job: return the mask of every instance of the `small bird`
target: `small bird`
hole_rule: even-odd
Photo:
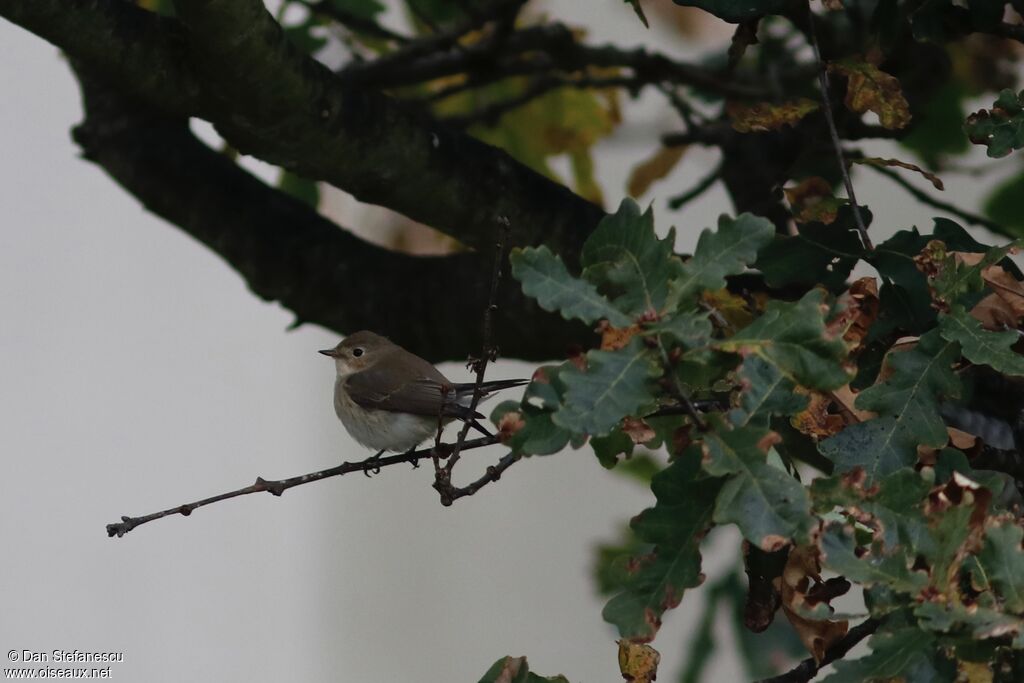
[[[334,394],[335,411],[348,432],[362,445],[378,450],[377,457],[386,451],[407,452],[437,433],[439,419],[445,424],[455,419],[467,421],[485,434],[490,434],[476,421],[484,415],[469,409],[475,387],[474,383],[452,383],[431,364],[379,335],[369,331],[359,331],[348,336],[334,348],[318,352],[334,359],[337,373]],[[500,390],[527,384],[529,379],[484,381],[479,388],[484,396]]]

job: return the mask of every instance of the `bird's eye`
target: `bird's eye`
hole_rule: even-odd
[[[364,351],[362,348],[355,348],[352,353],[354,357],[359,357],[363,355]]]

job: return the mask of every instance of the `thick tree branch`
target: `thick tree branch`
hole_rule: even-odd
[[[184,33],[179,22],[146,11],[129,2],[114,0],[4,0],[0,5],[1,16],[52,43],[74,59],[89,65],[93,70],[117,82],[125,91],[138,95],[168,114],[186,115],[198,112],[202,107],[200,85],[188,68]]]
[[[632,75],[624,77],[635,87],[666,82],[678,85],[696,87],[730,97],[748,98],[767,97],[769,93],[761,87],[735,82],[709,69],[677,61],[663,54],[640,48],[624,49],[614,45],[591,46],[578,42],[570,29],[563,24],[551,23],[525,28],[453,50],[421,52],[414,45],[376,60],[349,64],[338,74],[346,81],[352,83],[371,83],[376,87],[393,87],[413,84],[462,73],[482,71],[492,71],[504,76],[533,72],[540,61],[545,69],[570,73],[585,70],[589,67],[630,69]],[[534,56],[534,61],[518,61],[511,58],[526,55]]]
[[[603,214],[599,208],[513,160],[504,152],[412,112],[387,97],[345,84],[325,66],[301,53],[284,38],[281,28],[258,0],[175,0],[175,6],[187,32],[194,63],[200,65],[204,90],[214,94],[208,117],[237,149],[305,176],[328,181],[365,202],[381,204],[452,235],[470,246],[488,248],[491,228],[497,219],[507,219],[516,225],[515,244],[547,243],[564,254],[574,253]]]
[[[110,82],[140,96],[163,111],[179,115],[196,115],[211,121],[236,149],[311,178],[325,180],[367,202],[382,205],[436,228],[471,246],[488,246],[490,227],[498,217],[506,217],[515,225],[514,244],[546,243],[569,257],[577,252],[584,238],[604,214],[599,208],[512,159],[504,152],[416,113],[390,98],[345,84],[325,67],[294,48],[259,0],[179,0],[176,7],[185,25],[141,11],[120,0],[8,0],[0,5],[0,14],[50,40]]]
[[[79,73],[87,118],[73,133],[86,158],[96,163],[152,211],[208,246],[240,273],[254,293],[267,300],[276,300],[295,313],[297,322],[312,322],[345,334],[360,329],[374,329],[431,360],[464,359],[477,349],[478,312],[486,305],[491,264],[490,254],[463,253],[444,257],[412,257],[374,246],[343,230],[300,201],[271,188],[192,136],[184,119],[165,116],[126,97],[103,82]],[[537,360],[563,356],[568,346],[590,340],[587,329],[545,312],[512,285],[499,291],[494,319],[495,334],[507,356]]]

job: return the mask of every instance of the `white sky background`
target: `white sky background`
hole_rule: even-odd
[[[0,23],[0,91],[6,95],[0,117],[0,447],[4,472],[0,480],[0,657],[10,649],[121,651],[126,662],[112,665],[114,681],[475,681],[499,656],[525,654],[539,674],[565,673],[574,683],[618,680],[613,629],[602,622],[589,573],[592,546],[653,500],[647,490],[604,471],[586,450],[525,461],[477,496],[443,509],[431,487],[431,469],[389,468],[373,479],[355,475],[300,487],[278,499],[261,493],[143,526],[119,541],[106,538],[103,525],[248,484],[257,477],[291,476],[367,455],[350,441],[332,412],[332,365],[314,351],[336,343],[337,335],[309,325],[286,333],[291,314],[250,294],[239,277],[203,246],[145,211],[98,168],[79,159],[68,130],[81,119],[77,87],[56,49],[9,23]],[[711,152],[692,150],[671,179],[641,201],[654,201],[661,229],[676,223],[684,248],[728,206],[717,188],[682,214],[666,214],[663,200],[703,176],[716,160]],[[600,148],[598,163],[610,206],[621,198],[628,169],[651,152],[653,139],[672,119],[642,106],[630,126]],[[552,13],[571,23],[592,25],[592,39],[628,45],[664,43],[667,33],[645,32],[621,0],[586,2],[552,2]],[[883,203],[874,175],[860,176],[857,194],[876,209],[876,239],[913,222],[926,229],[932,211],[907,201]],[[665,680],[671,680],[683,655],[679,648],[699,611],[698,590],[668,620],[656,643],[663,654]],[[709,680],[736,680],[736,662],[715,661]],[[729,562],[732,550],[704,563],[711,577]],[[529,367],[506,363],[493,376],[526,375]],[[467,454],[469,462],[496,459],[498,450]],[[736,537],[731,529],[715,532],[732,548]],[[469,376],[455,364],[443,369],[455,379]]]

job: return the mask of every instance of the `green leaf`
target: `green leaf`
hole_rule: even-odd
[[[965,297],[982,291],[984,287],[982,274],[985,268],[1002,261],[1011,251],[1020,246],[1016,240],[1002,247],[988,248],[979,263],[971,265],[957,261],[949,252],[955,250],[947,244],[945,255],[940,252],[931,257],[941,261],[941,267],[931,282],[937,299],[952,304],[962,301]]]
[[[821,514],[826,514],[838,507],[847,512],[855,512],[862,523],[874,529],[882,551],[892,552],[901,544],[916,546],[928,532],[925,523],[917,511],[931,487],[930,483],[918,472],[910,468],[903,468],[884,478],[875,485],[866,486],[864,480],[846,474],[815,479],[810,488],[814,509]]]
[[[591,350],[587,355],[587,369],[581,372],[569,364],[559,375],[566,388],[564,403],[553,416],[554,424],[574,432],[597,436],[609,433],[626,416],[643,414],[652,410],[656,403],[651,380],[661,372],[654,355],[638,337],[634,337],[625,348],[614,351]]]
[[[603,318],[616,327],[625,327],[631,324],[631,319],[616,308],[596,290],[593,284],[570,275],[560,257],[552,253],[548,247],[543,246],[512,249],[510,256],[513,276],[522,283],[523,290],[526,295],[536,299],[541,307],[550,312],[558,312],[566,319],[577,318],[589,324]]]
[[[914,613],[920,620],[922,627],[942,633],[948,633],[966,630],[973,639],[980,640],[1014,635],[1013,648],[1024,649],[1024,622],[1017,616],[1004,613],[994,609],[973,605],[969,607],[959,603],[926,602],[915,608]]]
[[[623,455],[628,458],[633,452],[635,445],[630,437],[617,427],[606,435],[593,437],[590,441],[591,446],[600,464],[607,469],[613,469],[619,462],[618,455]]]
[[[797,302],[770,301],[762,316],[730,338],[715,342],[714,348],[747,356],[755,355],[777,368],[784,377],[799,385],[826,390],[838,388],[849,382],[850,374],[841,362],[847,352],[843,340],[829,338],[825,333],[824,312],[824,291],[817,289],[807,293]]]
[[[1012,151],[1024,147],[1024,91],[1018,94],[1009,89],[1004,89],[1000,93],[991,110],[983,109],[968,116],[964,128],[972,144],[986,145],[988,156],[994,158],[1004,157]]]
[[[1000,225],[1004,229],[999,232],[1010,237],[1024,237],[1024,173],[1018,173],[997,186],[984,201],[983,206],[984,213],[992,220]]]
[[[602,612],[603,618],[617,627],[623,638],[651,640],[660,628],[663,613],[678,605],[686,589],[702,583],[700,541],[710,526],[715,499],[721,484],[721,480],[700,478],[700,454],[696,448],[691,448],[653,479],[651,487],[657,499],[656,505],[644,511],[632,521],[631,525],[640,540],[656,545],[651,554],[633,559],[630,565],[631,572],[625,589],[609,601]]]
[[[659,312],[665,307],[669,282],[682,275],[682,262],[674,253],[675,232],[672,228],[664,240],[659,240],[654,231],[653,213],[650,208],[642,214],[634,201],[628,198],[623,200],[617,212],[602,219],[584,244],[581,255],[584,278],[597,285],[600,290],[607,294],[618,309],[634,316],[650,311]]]
[[[526,426],[515,435],[509,445],[527,455],[549,455],[561,452],[569,443],[570,434],[553,423],[551,418],[552,413],[545,411],[538,411],[529,407],[524,407],[523,412],[526,419]]]
[[[878,418],[852,425],[819,445],[822,454],[834,461],[838,472],[843,472],[862,466],[870,483],[917,462],[917,445],[940,447],[948,441],[948,434],[939,412],[940,399],[958,396],[961,383],[951,368],[960,355],[958,344],[942,340],[936,330],[921,337],[913,349],[891,352],[885,359],[892,372],[888,379],[861,392],[856,401],[857,408],[878,412]]]
[[[970,147],[963,130],[962,123],[964,119],[963,101],[966,93],[963,85],[957,82],[948,82],[931,94],[928,103],[917,116],[914,125],[908,134],[899,140],[899,144],[911,150],[920,157],[929,168],[936,168],[945,156],[962,154]]]
[[[670,309],[681,303],[688,303],[701,289],[716,290],[725,287],[727,276],[744,272],[747,266],[756,260],[758,252],[770,242],[775,234],[774,225],[767,219],[746,212],[734,219],[724,215],[719,217],[717,232],[706,228],[702,231],[693,255],[683,266],[682,276],[671,284],[668,305]]]
[[[1006,610],[1018,614],[1024,613],[1024,551],[1021,546],[1024,539],[1024,529],[1008,520],[996,525],[990,526],[986,529],[984,545],[978,557],[980,563],[990,584],[996,589]]]
[[[820,284],[830,290],[836,290],[844,284],[857,261],[865,255],[860,237],[854,225],[852,207],[842,206],[836,220],[832,224],[810,223],[798,226],[798,234],[794,236],[776,236],[773,242],[762,250],[756,264],[757,269],[762,272],[768,285],[779,288],[794,284],[815,285]],[[870,225],[872,214],[862,207],[865,224]]]
[[[568,679],[563,676],[544,677],[530,672],[526,657],[515,657],[507,656],[500,659],[493,664],[479,681],[479,683],[569,683]]]
[[[1012,350],[1012,346],[1020,340],[1020,335],[1014,331],[995,332],[983,329],[980,322],[974,318],[961,306],[955,306],[949,314],[939,316],[939,330],[942,337],[952,342],[958,342],[962,348],[963,356],[976,365],[987,365],[1004,374],[1024,377],[1024,357]]]
[[[888,632],[876,632],[868,642],[873,652],[856,660],[842,659],[834,663],[835,672],[824,679],[823,683],[865,683],[901,678],[908,681],[935,681],[946,680],[938,677],[926,678],[926,672],[939,673],[930,660],[941,655],[934,634],[911,627]],[[908,674],[912,671],[918,674],[912,678]]]
[[[745,427],[729,431],[717,431],[706,434],[704,441],[704,470],[715,476],[730,475],[717,498],[713,519],[717,524],[735,523],[748,541],[767,551],[775,551],[792,538],[803,543],[811,527],[810,500],[806,489],[795,479],[784,471],[768,464],[761,443],[769,433],[765,428]]]
[[[771,364],[757,356],[750,356],[743,362],[737,374],[740,384],[740,405],[729,412],[729,419],[735,427],[754,425],[767,428],[769,421],[773,415],[791,415],[804,409],[809,398],[804,394],[796,393],[794,383],[784,376],[777,366]]]
[[[730,23],[738,23],[748,21],[769,14],[783,14],[790,5],[786,0],[673,0],[677,5],[697,7],[706,11]]]
[[[644,335],[655,334],[666,335],[688,349],[703,347],[709,344],[713,330],[708,311],[693,310],[677,313],[645,328]]]
[[[822,554],[822,562],[825,567],[867,587],[878,585],[903,593],[915,594],[928,586],[928,577],[924,572],[912,571],[910,567],[913,560],[902,546],[895,550],[899,552],[884,552],[879,543],[873,543],[866,553],[859,552],[853,529],[842,524],[828,524],[819,541]]]

